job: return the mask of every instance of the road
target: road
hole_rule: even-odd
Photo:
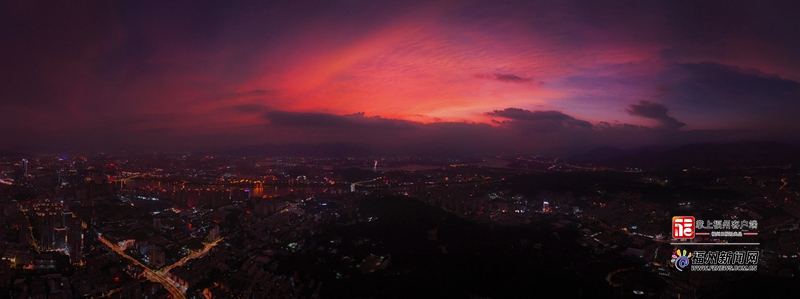
[[[220,238],[212,242],[205,244],[205,247],[201,250],[196,251],[191,253],[185,257],[173,264],[165,267],[159,271],[160,274],[165,275],[172,269],[179,266],[182,266],[189,260],[201,257],[208,253],[209,250],[223,240],[223,238]]]
[[[137,260],[131,257],[126,253],[118,247],[107,240],[101,236],[98,236],[98,239],[109,248],[118,254],[124,257],[145,269],[144,273],[146,277],[150,280],[161,284],[172,294],[174,299],[186,299],[183,291],[172,280],[160,273],[151,269]]]
[[[622,285],[622,284],[612,282],[612,277],[616,274],[623,272],[634,270],[635,269],[631,267],[629,268],[623,268],[617,269],[608,273],[605,279],[610,285],[614,287],[618,287]]]

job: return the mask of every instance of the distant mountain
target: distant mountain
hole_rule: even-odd
[[[366,145],[350,143],[320,143],[318,144],[285,144],[281,145],[271,144],[266,144],[242,147],[241,148],[224,151],[225,154],[248,156],[293,156],[326,157],[361,157],[373,155],[374,151]]]
[[[0,151],[0,157],[19,157],[30,156],[27,154],[18,152],[8,151]]]
[[[609,159],[621,156],[631,154],[632,150],[621,149],[612,147],[599,147],[601,148],[596,148],[585,153],[571,156],[568,160],[570,163],[581,164],[587,164],[596,163],[600,161],[604,161]]]
[[[633,155],[644,156],[651,155],[667,151],[673,147],[662,145],[652,145],[633,149],[623,149],[611,147],[600,147],[581,154],[571,156],[567,159],[570,163],[579,164],[594,164],[605,161],[612,160],[619,157],[625,157]]]
[[[800,147],[778,142],[742,142],[740,143],[714,143],[690,144],[663,151],[646,149],[629,153],[609,155],[615,151],[605,150],[590,151],[580,157],[595,157],[595,159],[584,160],[583,164],[591,163],[599,166],[616,167],[665,168],[708,167],[716,168],[721,167],[742,167],[775,166],[800,163]],[[600,155],[604,152],[608,155]]]
[[[331,143],[301,144],[265,144],[249,146],[233,149],[220,151],[221,154],[226,154],[248,156],[289,156],[296,157],[300,156],[313,157],[327,157],[331,158],[346,157],[361,157],[395,155],[405,155],[421,157],[460,158],[468,157],[480,153],[468,148],[451,146],[424,145],[390,148],[357,143]]]
[[[377,176],[376,172],[369,170],[352,167],[347,168],[336,170],[334,171],[341,176],[342,180],[346,182],[356,182],[368,180],[373,179]]]

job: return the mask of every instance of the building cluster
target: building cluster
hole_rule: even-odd
[[[81,260],[83,244],[83,222],[70,211],[65,211],[63,202],[55,202],[48,199],[34,200],[29,203],[22,204],[25,208],[30,210],[29,217],[33,217],[34,235],[38,235],[36,239],[40,250],[48,251],[57,250],[67,253],[74,264],[80,264]]]
[[[678,288],[721,283],[719,275],[677,273],[668,265],[673,247],[669,244],[670,220],[676,213],[707,219],[758,221],[757,236],[742,237],[736,240],[760,243],[752,249],[760,251],[759,274],[791,277],[800,263],[800,190],[781,174],[765,171],[698,181],[692,178],[712,176],[700,170],[685,170],[684,185],[672,188],[675,180],[657,172],[644,174],[627,183],[631,190],[600,184],[559,191],[508,184],[503,177],[509,173],[453,162],[421,171],[379,172],[372,160],[327,160],[303,158],[257,158],[151,154],[126,158],[101,155],[94,157],[43,157],[0,163],[0,232],[0,291],[15,298],[78,298],[82,297],[169,298],[171,290],[163,284],[147,280],[148,273],[159,271],[189,296],[203,298],[318,298],[324,282],[299,271],[287,271],[280,267],[289,255],[312,252],[357,268],[366,273],[393,267],[378,243],[365,239],[346,246],[371,248],[361,256],[343,256],[339,250],[345,247],[335,239],[320,245],[314,239],[322,222],[344,227],[377,220],[361,213],[357,203],[366,194],[391,194],[411,197],[469,220],[496,225],[528,225],[541,222],[554,232],[564,232],[588,252],[586,259],[624,256],[645,262],[653,272],[669,278]],[[672,193],[655,197],[646,188],[670,188]],[[378,162],[404,168],[402,158]],[[720,238],[699,235],[696,241],[721,242]],[[439,241],[436,228],[428,231],[428,241]],[[527,242],[537,251],[548,247],[535,241]],[[728,191],[746,197],[727,198]],[[440,244],[441,253],[447,252],[446,244]]]

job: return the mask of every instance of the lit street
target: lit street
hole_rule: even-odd
[[[224,238],[220,238],[212,242],[205,244],[205,247],[201,250],[196,251],[191,253],[185,257],[173,264],[165,267],[158,272],[165,276],[171,269],[179,266],[183,266],[186,262],[192,259],[199,258],[207,254],[209,250],[218,244]]]
[[[176,299],[180,299],[185,298],[184,291],[179,288],[172,280],[158,272],[152,270],[148,267],[137,260],[131,257],[118,247],[111,243],[107,240],[101,236],[99,236],[98,239],[109,248],[115,252],[145,269],[145,277],[152,281],[157,282],[163,285]]]

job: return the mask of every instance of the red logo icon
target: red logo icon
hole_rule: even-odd
[[[691,216],[674,216],[672,222],[673,229],[672,234],[674,239],[690,239],[694,238],[695,232],[695,218]]]

